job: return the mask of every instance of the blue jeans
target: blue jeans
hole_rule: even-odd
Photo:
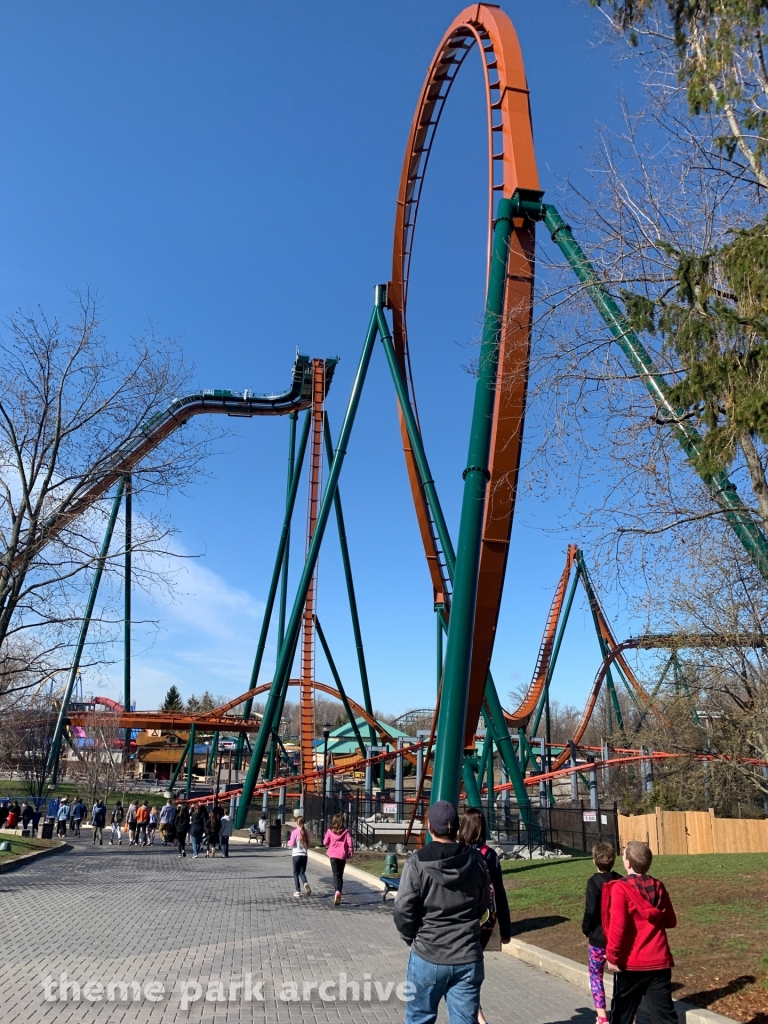
[[[440,1000],[445,997],[450,1024],[476,1024],[480,1000],[480,991],[484,976],[484,965],[482,961],[460,965],[437,965],[424,960],[411,949],[407,971],[407,981],[412,987],[408,993],[415,993],[413,999],[407,1003],[405,1024],[435,1024]]]
[[[202,845],[202,837],[191,835],[190,834],[190,838],[192,847],[193,855],[196,856],[199,854],[200,849]]]

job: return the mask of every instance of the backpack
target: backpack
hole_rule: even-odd
[[[495,893],[493,884],[489,880],[490,902],[487,916],[481,924],[481,933],[492,932],[497,922],[497,911]],[[492,852],[485,842],[476,848],[485,862],[488,854]]]

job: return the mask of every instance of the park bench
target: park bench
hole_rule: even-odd
[[[400,882],[400,877],[394,876],[380,876],[380,880],[384,883],[384,889],[382,898],[382,902],[386,901],[387,894],[391,891],[396,892],[398,891]]]

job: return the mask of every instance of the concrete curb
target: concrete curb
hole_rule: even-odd
[[[56,846],[43,849],[19,856],[8,861],[0,863],[0,874],[7,873],[18,869],[33,861],[49,856],[57,854],[72,848],[67,842],[61,842]]]
[[[501,946],[503,952],[527,963],[542,971],[561,978],[590,994],[589,974],[587,966],[514,938],[507,944]],[[676,1000],[675,1004],[681,1024],[737,1024],[731,1018]],[[613,977],[606,972],[605,979],[606,996],[610,999],[613,991]]]
[[[355,867],[348,861],[345,870],[345,878],[351,878],[369,885],[378,891],[383,892],[385,888],[384,883],[380,879],[368,872]],[[325,865],[330,872],[331,868],[328,857],[324,854],[311,850],[308,851],[308,858],[316,863]]]

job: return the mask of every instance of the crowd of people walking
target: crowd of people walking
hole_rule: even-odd
[[[503,944],[511,941],[513,928],[499,858],[487,842],[485,817],[480,809],[468,807],[461,818],[453,804],[440,800],[429,809],[428,829],[431,841],[412,853],[404,864],[394,903],[394,925],[409,947],[407,979],[415,996],[406,1006],[406,1024],[434,1024],[440,1002],[445,999],[451,1021],[486,1024],[479,998],[484,976],[483,953],[496,929]],[[588,880],[582,930],[587,939],[589,976],[598,1024],[632,1024],[643,996],[647,1001],[657,1024],[677,1024],[671,993],[672,956],[665,931],[676,926],[675,912],[664,885],[648,873],[653,857],[647,843],[629,842],[621,853],[625,875],[613,871],[617,853],[610,843],[597,842],[592,851],[596,873]],[[102,800],[97,800],[89,811],[82,799],[62,797],[56,810],[57,835],[82,838],[82,827],[90,820],[93,844],[103,845],[109,813],[109,845],[142,847],[173,846],[182,859],[190,846],[192,858],[228,856],[233,826],[227,807],[217,801],[189,804],[168,799],[162,807],[134,798],[125,809],[118,799],[110,813]],[[353,856],[354,842],[341,814],[335,814],[321,841],[330,861],[336,908],[341,904],[346,863]],[[299,814],[285,844],[291,851],[295,898],[313,895],[306,873],[312,835]],[[30,803],[13,801],[0,808],[0,826],[36,829],[42,815]],[[609,1015],[603,979],[606,970],[614,975],[613,1000]],[[267,815],[261,820],[250,832],[263,839]]]
[[[190,806],[167,799],[164,806],[150,805],[149,800],[133,799],[126,808],[118,798],[110,812],[102,800],[97,800],[90,812],[78,796],[72,804],[65,795],[59,802],[55,817],[58,838],[82,838],[82,826],[87,824],[90,816],[93,844],[102,845],[109,815],[108,844],[114,846],[126,845],[146,848],[154,846],[158,837],[162,846],[176,846],[179,857],[186,857],[188,842],[191,847],[193,860],[199,856],[214,857],[217,852],[228,858],[232,824],[228,809],[217,801]],[[6,815],[6,827],[13,827],[27,813],[16,805],[15,809]]]

